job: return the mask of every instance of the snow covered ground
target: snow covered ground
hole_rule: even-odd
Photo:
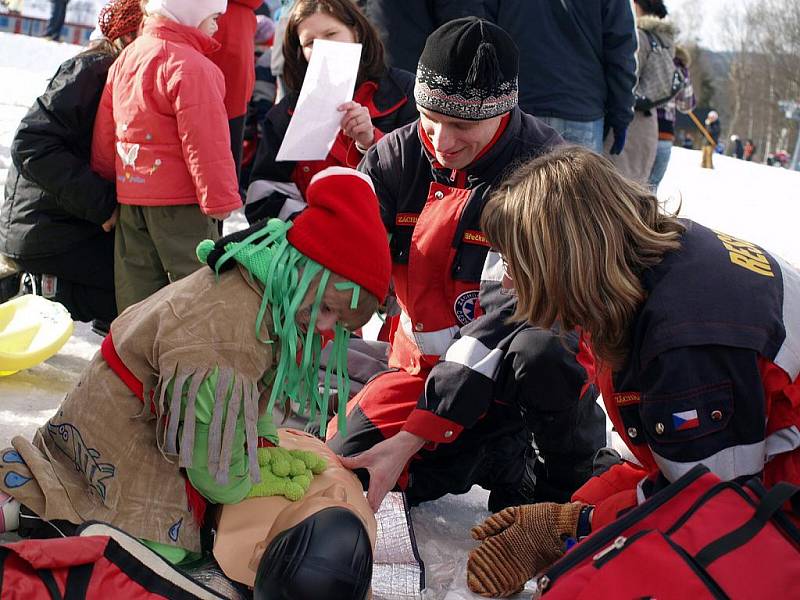
[[[673,211],[681,203],[681,214],[713,227],[757,243],[800,266],[800,245],[795,225],[800,222],[800,174],[719,156],[714,157],[716,169],[712,171],[700,169],[700,152],[675,149],[660,194]],[[55,357],[31,369],[0,379],[0,448],[15,435],[30,436],[36,427],[48,419],[99,346],[100,338],[91,332],[87,325],[78,323],[72,338]],[[487,493],[475,489],[465,496],[450,496],[414,509],[412,515],[422,557],[426,564],[429,587],[424,597],[446,600],[477,598],[466,590],[465,579],[466,552],[473,546],[468,534],[469,528],[488,514],[485,509]],[[81,48],[74,46],[9,34],[0,33],[0,165],[0,185],[4,185],[10,160],[9,147],[18,123],[29,106],[42,91],[59,64]],[[227,226],[235,227],[244,221],[239,216]]]

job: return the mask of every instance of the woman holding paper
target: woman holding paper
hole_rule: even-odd
[[[294,5],[287,24],[283,45],[285,61],[284,77],[289,93],[269,112],[263,125],[263,136],[253,166],[245,210],[249,222],[278,216],[286,218],[303,206],[306,189],[313,175],[330,165],[356,167],[364,153],[386,133],[416,120],[418,116],[415,103],[412,99],[414,78],[412,74],[385,65],[383,47],[377,31],[351,0],[298,0]],[[362,44],[361,60],[353,100],[338,107],[342,113],[341,128],[326,159],[314,161],[277,161],[276,157],[293,114],[313,50],[313,44],[316,39]]]

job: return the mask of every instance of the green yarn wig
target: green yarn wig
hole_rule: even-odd
[[[320,436],[326,433],[331,381],[336,377],[338,396],[338,428],[345,435],[346,405],[349,396],[350,380],[347,371],[347,350],[350,332],[337,321],[332,349],[325,371],[324,383],[320,391],[319,376],[322,348],[322,337],[314,330],[320,305],[331,274],[327,268],[307,257],[289,243],[286,236],[293,223],[271,218],[266,224],[260,223],[246,230],[227,236],[216,243],[210,240],[202,241],[197,248],[197,258],[209,265],[217,275],[237,262],[264,286],[263,298],[255,325],[256,337],[265,343],[273,343],[273,340],[262,340],[260,334],[265,312],[270,309],[277,343],[278,362],[267,411],[271,413],[276,402],[287,398],[299,405],[300,413],[313,420],[319,412]],[[295,319],[298,310],[315,278],[320,281],[311,307],[307,333],[299,330]],[[342,282],[335,285],[338,290],[352,289],[351,308],[357,308],[361,286],[350,282]]]

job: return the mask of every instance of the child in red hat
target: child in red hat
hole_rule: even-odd
[[[206,503],[236,503],[252,494],[271,493],[261,481],[256,447],[280,443],[271,418],[273,404],[291,399],[306,407],[325,427],[329,386],[335,377],[341,389],[349,385],[345,352],[350,331],[366,323],[388,291],[391,257],[370,178],[349,168],[330,168],[316,175],[308,190],[308,207],[292,222],[270,220],[212,243],[209,239],[199,245],[196,253],[211,268],[201,269],[130,308],[113,322],[109,336],[57,413],[28,441],[18,436],[0,456],[0,488],[23,505],[22,514],[33,513],[65,530],[88,520],[106,521],[142,539],[175,563],[200,550],[200,530]],[[318,386],[322,331],[334,330],[333,350],[324,385]]]

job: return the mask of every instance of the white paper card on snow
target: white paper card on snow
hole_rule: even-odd
[[[322,160],[327,157],[335,140],[343,114],[337,110],[338,106],[352,99],[358,73],[362,44],[318,40],[314,41],[313,50],[296,106],[277,156],[276,161]]]

